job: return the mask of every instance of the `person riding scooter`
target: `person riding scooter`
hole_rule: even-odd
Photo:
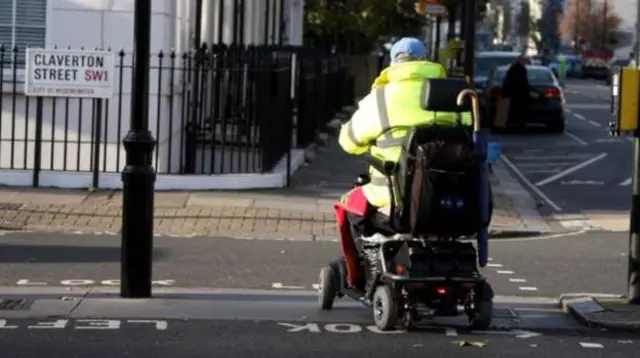
[[[339,137],[339,144],[347,153],[355,155],[369,154],[385,161],[397,163],[400,158],[403,142],[408,132],[407,128],[432,124],[444,126],[472,126],[471,113],[429,112],[422,109],[421,100],[424,81],[428,79],[447,77],[446,72],[442,64],[426,61],[427,51],[423,43],[415,38],[403,38],[394,44],[390,51],[390,66],[375,79],[371,92],[359,102],[358,108],[349,121],[342,126]],[[376,229],[372,219],[377,211],[382,211],[390,205],[390,196],[384,175],[371,166],[369,170],[371,181],[365,185],[356,187],[342,197],[342,202],[357,202],[365,206],[360,212],[364,215],[348,213],[347,218],[351,227],[351,234],[368,273],[365,285],[363,300],[370,300],[366,295],[375,283],[377,264],[375,253],[367,252],[366,241],[376,235]]]

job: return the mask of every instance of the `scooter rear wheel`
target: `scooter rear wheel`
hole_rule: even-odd
[[[334,273],[333,266],[327,266],[322,268],[319,275],[318,300],[322,310],[331,310],[336,296],[337,290],[335,286]]]
[[[377,286],[373,299],[373,315],[376,326],[379,330],[384,331],[392,330],[397,328],[399,317],[398,303],[395,298],[391,289],[387,285]]]

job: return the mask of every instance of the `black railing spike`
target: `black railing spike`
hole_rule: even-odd
[[[120,57],[124,57],[125,55],[125,51],[123,47],[118,53],[118,54]]]
[[[164,57],[164,53],[163,50],[160,50],[157,55],[158,58],[162,58]]]
[[[4,42],[0,42],[0,51],[4,52],[5,50],[5,46]]]
[[[69,50],[71,50],[71,46],[70,45],[66,48]]]
[[[109,46],[107,49],[108,52],[112,52],[112,48]]]

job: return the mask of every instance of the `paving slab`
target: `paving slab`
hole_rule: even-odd
[[[607,297],[599,298],[592,296],[574,297],[569,297],[561,300],[561,304],[564,311],[574,317],[586,326],[611,330],[630,331],[640,333],[640,305],[633,305],[623,298],[613,298]]]
[[[318,145],[313,161],[307,163],[293,175],[291,188],[273,190],[156,192],[155,203],[154,229],[157,234],[189,237],[214,235],[242,238],[282,239],[311,241],[318,240],[336,240],[338,236],[332,204],[341,195],[352,187],[352,182],[357,175],[366,171],[366,166],[360,158],[349,155],[340,149],[335,138],[329,136],[323,145]],[[0,230],[26,230],[102,232],[119,233],[121,229],[122,193],[118,191],[96,191],[56,189],[8,188],[3,186],[0,190]],[[521,233],[530,235],[551,231],[536,211],[534,200],[501,164],[496,163],[491,179],[494,196],[494,213],[490,229],[494,236],[511,236]]]

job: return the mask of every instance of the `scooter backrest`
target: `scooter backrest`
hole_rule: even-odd
[[[422,93],[422,109],[435,112],[467,112],[471,110],[471,102],[469,97],[465,97],[462,107],[457,105],[457,98],[460,92],[466,89],[472,89],[463,78],[445,78],[443,79],[429,79],[424,82]]]

